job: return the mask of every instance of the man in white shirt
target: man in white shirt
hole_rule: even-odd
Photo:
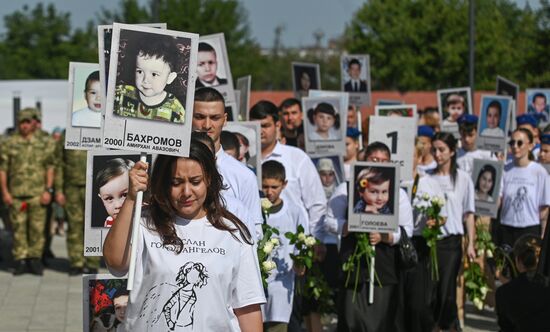
[[[227,118],[225,111],[225,105],[223,96],[216,90],[212,88],[200,88],[195,93],[195,98],[192,124],[193,130],[207,133],[209,137],[213,140],[215,146],[217,167],[223,178],[223,184],[229,188],[222,194],[235,197],[243,203],[248,209],[253,222],[256,226],[256,236],[260,235],[261,226],[263,219],[261,212],[261,207],[258,184],[255,174],[242,163],[225,153],[220,142],[220,137]],[[250,233],[255,233],[252,228]]]
[[[261,125],[262,162],[269,160],[275,160],[281,162],[285,168],[288,183],[283,193],[283,198],[291,200],[305,208],[308,214],[309,222],[309,228],[312,234],[316,235],[316,226],[318,222],[325,213],[327,201],[325,197],[323,187],[314,164],[306,153],[299,149],[294,147],[281,144],[277,141],[277,133],[281,127],[281,122],[279,121],[278,110],[274,104],[268,101],[260,101],[251,108],[249,118],[252,120],[259,120]]]

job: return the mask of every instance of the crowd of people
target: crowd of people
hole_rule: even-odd
[[[459,331],[464,323],[464,264],[479,262],[491,286],[485,304],[496,309],[501,331],[537,331],[549,327],[550,289],[546,278],[550,269],[544,262],[546,225],[550,203],[550,127],[543,128],[535,117],[527,114],[517,117],[517,128],[510,133],[508,153],[493,153],[476,148],[478,117],[467,113],[456,119],[460,137],[440,130],[438,113],[430,110],[420,113],[418,122],[412,184],[402,183],[398,198],[393,207],[399,212],[399,228],[393,233],[369,232],[368,243],[375,247],[375,267],[374,302],[370,301],[368,261],[361,261],[353,268],[354,282],[348,282],[342,266],[365,245],[360,234],[348,230],[348,196],[357,191],[362,199],[353,209],[386,215],[390,179],[368,167],[351,180],[354,162],[391,163],[390,149],[382,142],[368,142],[368,120],[357,124],[357,109],[349,107],[346,129],[343,175],[339,182],[334,160],[322,157],[316,165],[304,150],[304,117],[299,99],[290,98],[277,105],[264,99],[249,109],[249,120],[260,122],[262,143],[257,152],[263,165],[261,187],[244,157],[248,152],[246,137],[223,130],[227,120],[224,96],[210,86],[195,91],[190,152],[188,158],[159,155],[153,165],[138,161],[124,169],[128,179],[127,191],[112,221],[103,249],[104,261],[113,275],[123,276],[129,271],[131,246],[137,247],[136,275],[124,319],[125,330],[270,331],[322,331],[320,302],[300,291],[310,271],[293,263],[294,245],[282,234],[296,232],[299,226],[317,239],[313,249],[313,264],[320,269],[329,289],[338,331]],[[66,220],[70,275],[95,274],[101,264],[97,257],[84,257],[84,204],[86,192],[86,151],[63,149],[63,136],[56,130],[57,140],[40,129],[40,110],[27,108],[18,112],[16,132],[2,139],[0,150],[0,182],[3,204],[2,221],[13,235],[14,276],[29,272],[42,276],[52,235],[65,229],[58,221]],[[498,201],[498,218],[487,217],[476,212],[475,200],[492,198],[497,171],[484,167],[475,183],[472,179],[474,159],[498,160],[504,164]],[[272,257],[277,264],[263,286],[255,245],[262,239],[264,223],[280,231]],[[476,231],[480,224],[489,229],[495,244],[510,254],[512,264],[494,267],[492,258],[476,249]],[[435,221],[414,206],[414,198],[425,195],[444,198],[444,206]],[[138,243],[131,244],[130,233],[137,192],[149,190],[143,209]],[[437,276],[434,280],[430,246],[422,233],[442,221],[437,246]],[[419,258],[415,266],[404,268],[400,260],[400,243],[410,237]],[[270,202],[270,208],[262,208],[261,196]]]

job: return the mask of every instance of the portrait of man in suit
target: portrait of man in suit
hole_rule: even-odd
[[[356,58],[351,58],[348,63],[348,67],[347,71],[351,79],[344,84],[344,92],[367,92],[367,84],[366,80],[362,80],[360,77],[361,71],[361,65],[360,61]]]
[[[197,70],[197,78],[195,87],[214,87],[219,85],[223,85],[228,83],[226,78],[221,78],[217,76],[218,65],[217,56],[215,49],[209,44],[205,42],[200,42],[198,47]]]

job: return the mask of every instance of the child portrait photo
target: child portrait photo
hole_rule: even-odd
[[[343,160],[342,156],[338,155],[325,155],[327,156],[322,156],[311,158],[316,168],[324,190],[326,199],[329,199],[332,195],[337,186],[344,181],[345,181],[344,177]]]
[[[126,319],[126,310],[129,298],[129,292],[127,289],[127,279],[122,279],[116,278],[108,274],[99,274],[97,275],[88,275],[83,277],[84,315],[83,323],[84,327],[83,331],[89,332],[106,331],[121,331]]]
[[[539,116],[542,122],[549,122],[550,112],[549,100],[550,96],[550,89],[527,89],[525,94],[526,96],[526,112],[531,114],[535,114]]]
[[[496,217],[498,208],[498,199],[501,188],[501,181],[503,170],[503,162],[479,159],[474,159],[472,178],[475,190],[475,199],[476,213],[487,216]]]
[[[505,137],[507,120],[509,116],[508,112],[509,108],[509,100],[504,98],[495,96],[494,98],[487,96],[483,96],[482,99],[480,111],[480,122],[478,131],[480,136],[489,137]]]
[[[256,121],[241,121],[237,122],[226,122],[221,138],[222,144],[224,151],[236,159],[241,162],[256,174],[258,180],[258,184],[261,185],[261,151],[260,124]],[[233,135],[226,135],[229,133]]]
[[[369,55],[363,54],[351,54],[347,55],[342,55],[340,59],[341,83],[341,91],[350,93],[350,103],[358,105],[370,105],[371,80],[370,67],[370,60]]]
[[[310,89],[321,90],[320,73],[320,68],[319,64],[308,63],[304,63],[292,62],[293,91],[294,91],[296,98],[307,97]]]
[[[197,78],[195,86],[196,88],[203,87],[215,87],[228,84],[228,75],[226,71],[224,52],[222,52],[219,40],[215,39],[211,39],[203,42],[202,37],[198,48],[197,71]]]
[[[387,163],[383,164],[377,163],[357,162],[352,165],[352,174],[349,185],[350,190],[348,210],[349,220],[349,226],[351,231],[367,232],[374,231],[385,233],[394,231],[398,227],[399,201],[399,168],[394,164]]]
[[[102,100],[100,90],[100,85],[99,66],[95,64],[74,63],[73,68],[72,114],[71,119],[71,126],[78,127],[101,128],[101,120]]]
[[[401,105],[379,106],[375,106],[375,115],[378,116],[401,117],[415,117],[417,113],[417,105],[412,105],[406,104],[408,105]]]
[[[473,114],[472,106],[471,89],[467,86],[462,88],[457,88],[437,90],[438,106],[441,119],[441,127],[442,131],[447,131],[455,133],[458,133],[458,125],[457,120],[464,114]]]

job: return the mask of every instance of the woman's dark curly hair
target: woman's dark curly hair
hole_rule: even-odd
[[[183,240],[176,234],[175,223],[176,211],[172,203],[170,195],[172,184],[172,177],[178,156],[159,155],[155,161],[151,177],[151,196],[148,209],[147,227],[160,235],[164,245],[174,247],[176,253],[180,253],[183,248]],[[204,207],[207,213],[207,219],[215,228],[230,232],[235,239],[240,240],[234,233],[238,232],[245,243],[252,244],[250,232],[243,222],[227,210],[220,194],[224,188],[222,178],[217,168],[214,154],[205,144],[192,137],[188,159],[193,160],[199,163],[203,171],[207,189]],[[227,219],[229,223],[223,220]]]

